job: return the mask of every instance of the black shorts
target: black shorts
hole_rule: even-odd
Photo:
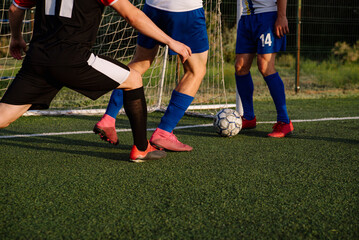
[[[95,100],[110,91],[116,88],[127,79],[130,73],[130,69],[125,65],[113,59],[103,56],[96,56],[92,54],[86,63],[69,66],[43,66],[31,64],[25,61],[22,67],[9,87],[0,102],[16,105],[32,104],[31,109],[47,109],[53,99],[63,86],[67,87],[88,97]]]

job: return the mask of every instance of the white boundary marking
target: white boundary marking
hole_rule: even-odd
[[[11,135],[5,136],[0,136],[0,139],[18,138],[33,137],[55,136],[64,135],[88,134],[92,134],[95,132],[91,131],[78,131],[74,132],[59,132],[49,133],[27,134]],[[296,120],[292,120],[292,122],[308,122],[329,121],[350,120],[359,120],[359,116],[355,116],[357,117],[346,117],[338,118],[334,117],[330,118],[310,119]],[[189,128],[208,127],[213,126],[212,122],[211,124],[203,124],[197,125],[181,126],[174,128],[176,129],[185,129]],[[272,124],[277,122],[275,121],[267,121],[263,122],[258,122],[258,124]],[[127,132],[131,131],[131,129],[116,129],[116,132]],[[154,128],[151,128],[146,130],[150,131],[154,131],[156,129]]]

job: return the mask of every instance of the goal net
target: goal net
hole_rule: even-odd
[[[221,0],[205,0],[204,5],[206,14],[207,28],[210,47],[208,56],[207,71],[206,75],[194,100],[188,112],[194,112],[208,114],[214,114],[219,108],[236,106],[235,104],[225,105],[228,103],[224,79],[223,66],[222,37],[221,14]],[[167,55],[167,47],[160,47],[157,55],[150,69],[144,74],[143,79],[146,97],[149,110],[162,110],[166,108],[173,90],[183,74],[183,69],[179,57]],[[130,62],[135,52],[137,33],[127,22],[109,7],[106,6],[93,50],[94,54],[100,54],[109,56],[116,59],[121,62],[126,64]],[[49,110],[43,111],[30,111],[26,114],[34,115],[39,114],[68,114],[72,113],[89,114],[100,114],[104,112],[110,98],[111,92],[94,101],[67,88],[63,88],[58,94],[52,102]],[[2,97],[21,66],[21,62],[12,58],[9,53],[9,45],[10,33],[8,17],[8,11],[11,1],[2,1],[1,11],[0,34],[0,98]],[[26,11],[22,29],[24,40],[28,43],[31,39],[34,20],[34,9]],[[141,9],[143,7],[145,0],[132,0],[131,2],[137,7]]]

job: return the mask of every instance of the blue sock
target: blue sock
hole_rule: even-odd
[[[112,92],[110,100],[105,113],[106,114],[114,118],[116,118],[116,117],[123,105],[123,90],[121,89],[116,89]]]
[[[284,122],[288,124],[290,120],[287,112],[286,101],[284,85],[282,80],[277,72],[264,78],[268,86],[271,95],[277,110],[277,121],[279,121]]]
[[[174,90],[171,97],[169,104],[166,111],[164,115],[161,119],[161,121],[158,127],[159,128],[168,132],[172,132],[174,128],[175,128],[179,121],[183,116],[185,112],[193,101],[194,97],[178,92]]]
[[[236,75],[235,74],[237,90],[242,102],[243,110],[243,117],[248,120],[252,120],[255,117],[253,105],[253,95],[254,87],[252,79],[250,72],[248,74],[240,76]]]

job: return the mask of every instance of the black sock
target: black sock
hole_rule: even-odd
[[[141,87],[136,89],[128,91],[124,91],[123,99],[125,112],[129,119],[131,126],[134,141],[134,145],[136,145],[137,149],[144,152],[147,148],[148,143],[147,140],[147,107],[143,87]]]

